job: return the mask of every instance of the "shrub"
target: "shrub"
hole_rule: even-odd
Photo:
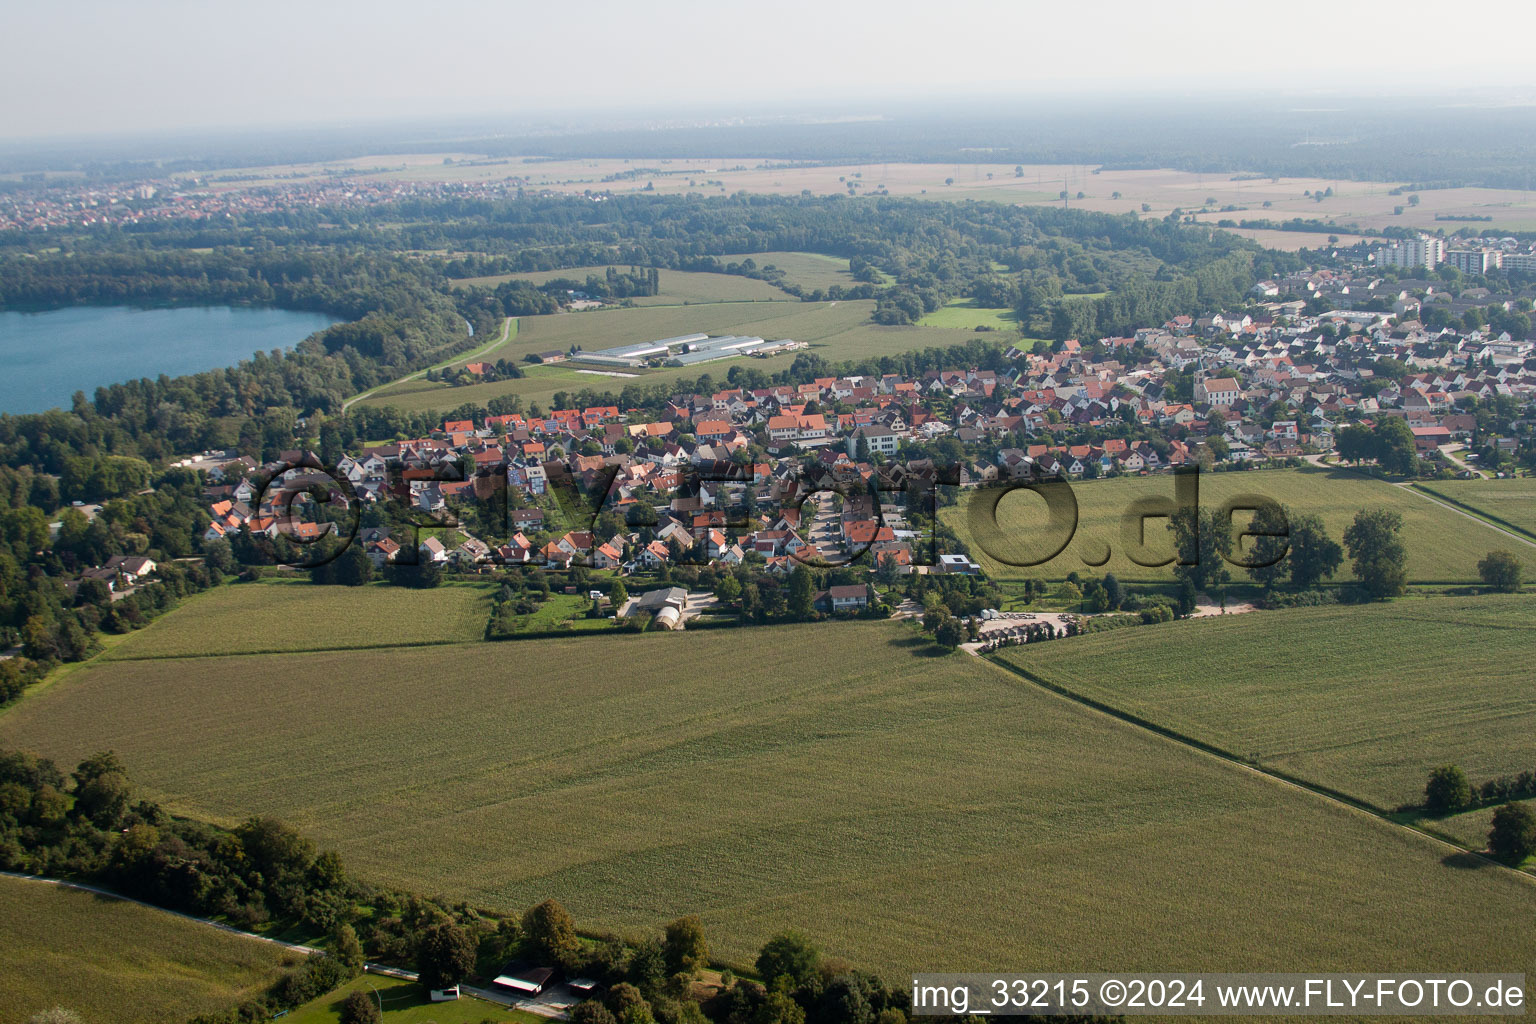
[[[360,990],[353,990],[343,1002],[340,1017],[341,1024],[379,1024],[381,1017],[378,1005],[372,995]]]

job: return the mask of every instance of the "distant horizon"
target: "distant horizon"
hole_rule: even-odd
[[[835,100],[812,98],[777,103],[747,99],[734,103],[649,105],[629,104],[549,106],[537,111],[515,109],[405,113],[381,110],[348,114],[320,113],[281,120],[254,120],[240,124],[216,121],[131,128],[60,129],[26,134],[8,133],[0,120],[0,150],[23,150],[35,147],[159,143],[309,135],[338,131],[399,133],[399,144],[427,142],[403,138],[408,133],[429,132],[444,142],[666,129],[902,121],[949,114],[1030,116],[1073,109],[1102,114],[1159,103],[1171,104],[1171,116],[1182,109],[1223,109],[1258,102],[1275,112],[1331,114],[1415,104],[1432,111],[1453,109],[1510,110],[1536,108],[1536,83],[1526,88],[1486,85],[1450,90],[1440,87],[1415,90],[1247,88],[1214,95],[1197,89],[1159,88],[1154,84],[1128,95],[1116,88],[1071,92],[1036,89],[1014,95],[960,90],[916,96],[851,97]]]
[[[1488,24],[1519,21],[1526,9],[1508,1],[1482,7],[1477,18],[1445,17],[1439,7],[1417,0],[1392,5],[1301,0],[1279,17],[1210,0],[1181,0],[1152,7],[1123,0],[1093,0],[1070,9],[1038,2],[997,5],[978,0],[953,0],[942,9],[901,1],[872,12],[791,0],[770,12],[687,0],[645,5],[596,0],[577,22],[550,5],[448,0],[427,9],[399,1],[309,3],[276,0],[258,10],[210,8],[183,0],[154,0],[132,7],[87,0],[74,8],[29,4],[9,13],[10,35],[19,42],[0,70],[0,139],[16,140],[290,128],[465,117],[527,120],[681,112],[887,106],[943,98],[995,97],[1009,103],[1040,97],[1184,95],[1203,98],[1268,93],[1420,96],[1447,91],[1441,83],[1519,93],[1536,90],[1536,69],[1519,60],[1456,61],[1452,55],[1486,50]],[[1403,74],[1405,61],[1420,62],[1428,25],[1452,75]],[[1436,87],[1408,88],[1403,82],[1435,81]]]

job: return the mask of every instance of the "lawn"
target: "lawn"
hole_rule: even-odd
[[[1462,505],[1475,513],[1536,538],[1536,477],[1438,481],[1417,485],[1422,489],[1437,497]],[[1507,546],[1514,549],[1522,546],[1512,541]]]
[[[382,1024],[482,1024],[487,1020],[499,1024],[547,1024],[549,1019],[487,1001],[466,996],[451,1002],[431,1003],[424,988],[416,983],[371,973],[357,978],[331,993],[295,1009],[281,1018],[284,1024],[340,1024],[342,1003],[353,990],[363,991],[383,1006]]]
[[[1201,507],[1214,509],[1240,494],[1255,494],[1281,502],[1300,512],[1320,515],[1330,535],[1339,543],[1358,510],[1385,506],[1403,515],[1402,539],[1409,556],[1409,581],[1427,583],[1477,582],[1477,562],[1494,548],[1516,549],[1530,573],[1536,570],[1536,550],[1400,487],[1347,471],[1312,468],[1201,474],[1200,483]],[[1071,485],[1079,508],[1079,524],[1071,544],[1051,561],[1032,567],[1006,566],[988,553],[1021,562],[1049,554],[1048,539],[1065,535],[1049,529],[1044,499],[1022,489],[1003,498],[997,507],[997,529],[988,529],[976,491],[940,514],[970,545],[973,554],[988,573],[1003,578],[1063,578],[1070,572],[1112,573],[1122,580],[1171,581],[1172,567],[1146,568],[1131,562],[1122,533],[1122,517],[1136,499],[1148,496],[1173,497],[1175,481],[1169,473],[1075,482]],[[1172,556],[1172,539],[1164,520],[1152,519],[1146,523],[1148,561]],[[1101,569],[1092,569],[1084,560],[1099,561],[1107,544],[1111,557]],[[1347,558],[1337,578],[1351,579]],[[1233,568],[1234,579],[1247,581],[1245,570]],[[1238,523],[1244,527],[1250,517],[1240,513]]]
[[[1531,687],[1530,655],[1536,648],[1536,595],[1408,598],[1385,604],[1270,611],[1119,630],[1060,643],[1006,649],[998,656],[1041,679],[1259,763],[1389,809],[1421,801],[1428,772],[1442,763],[1459,763],[1476,784],[1491,777],[1536,768],[1536,688]]]
[[[999,963],[1046,969],[1252,970],[1311,964],[1336,970],[1467,969],[1536,970],[1536,886],[1507,872],[1449,867],[1442,848],[1380,820],[1256,776],[1047,693],[996,666],[964,656],[934,657],[909,628],[894,623],[852,623],[372,651],[92,664],[0,716],[0,745],[32,748],[69,765],[95,749],[114,748],[149,795],[176,809],[231,823],[252,814],[277,814],[341,854],[360,877],[510,911],[556,896],[590,929],[649,932],[680,913],[700,913],[719,956],[747,964],[763,940],[787,926],[803,929],[823,948],[897,979],[916,969],[954,970]]]
[[[535,632],[566,628],[576,631],[597,631],[613,629],[613,623],[606,618],[592,619],[585,617],[593,602],[585,595],[551,594],[545,601],[537,605],[534,611],[518,618],[518,632]]]
[[[870,323],[872,300],[809,303],[720,303],[685,306],[619,308],[520,318],[516,341],[487,355],[492,360],[505,357],[519,360],[529,352],[567,351],[574,345],[591,351],[694,332],[754,334],[771,340],[788,339],[808,342],[811,352],[832,361],[857,360],[930,347],[944,347],[972,340],[974,335],[946,328],[878,326]],[[571,392],[587,388],[618,393],[627,385],[658,386],[707,374],[722,382],[734,365],[772,372],[787,369],[798,355],[793,352],[768,358],[725,360],[689,367],[639,371],[632,377],[609,376],[572,363],[525,366],[525,378],[454,388],[419,380],[388,388],[365,399],[363,404],[398,407],[403,409],[449,411],[465,403],[484,405],[493,397],[512,394],[546,407],[557,390]]]
[[[765,281],[734,274],[695,272],[661,269],[659,273],[660,292],[657,296],[633,297],[633,304],[640,306],[703,303],[770,301],[795,301],[792,297]],[[604,276],[609,265],[595,265],[561,270],[517,273],[461,279],[454,283],[459,287],[472,285],[492,288],[508,280],[522,280],[538,285],[560,278],[575,280],[584,283],[589,275]],[[616,270],[627,272],[630,265],[615,265]]]
[[[925,315],[918,323],[922,326],[969,330],[983,326],[1002,332],[1017,333],[1020,329],[1016,311],[1007,308],[982,306],[972,297],[952,300],[933,312]]]
[[[0,877],[0,1024],[21,1024],[35,1013],[58,1005],[77,1011],[88,1024],[128,1024],[183,1020],[195,1014],[222,1010],[261,993],[296,956],[271,944],[237,936],[142,906],[43,883]]]
[[[115,660],[439,643],[480,639],[490,608],[490,585],[450,584],[426,591],[375,583],[364,587],[320,586],[296,580],[234,584],[191,598],[183,611],[162,617],[112,648],[105,657]]]

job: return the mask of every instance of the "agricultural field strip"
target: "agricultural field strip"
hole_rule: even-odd
[[[1402,489],[1442,507],[1456,514],[1475,521],[1516,541],[1536,548],[1536,540],[1527,537],[1515,532],[1511,529],[1493,521],[1484,514],[1459,503],[1453,504],[1432,493],[1412,485],[1399,485]]]
[[[291,942],[246,931],[221,922],[180,912],[141,901],[106,888],[72,881],[0,870],[0,877],[58,887],[130,904],[239,937],[263,943],[306,956],[326,952],[320,948]],[[506,994],[466,985],[462,987],[466,994],[499,1005],[557,1019],[567,1019],[565,1015],[544,1006]],[[387,972],[388,976],[414,981],[417,973],[370,963],[367,970]]]
[[[1536,633],[1530,595],[1415,599],[1349,608],[1302,608],[1196,620],[1143,630],[1117,630],[1042,648],[1013,648],[996,656],[1002,663],[1021,666],[1031,678],[1249,762],[1384,811],[1412,801],[1421,793],[1426,765],[1457,761],[1479,780],[1524,770],[1536,755],[1529,724],[1536,710],[1520,660]],[[1367,646],[1380,635],[1412,635],[1416,642],[1374,650]],[[1231,652],[1239,650],[1257,667],[1235,675]],[[1478,681],[1475,686],[1455,684],[1458,674]]]
[[[307,954],[308,949],[160,908],[91,885],[0,871],[0,929],[6,940],[0,947],[0,962],[5,963],[0,1023],[19,1024],[28,1013],[63,1003],[78,1008],[91,1020],[140,1021],[182,1019],[195,1012],[221,1009],[266,988],[282,968]]]
[[[187,914],[141,901],[106,888],[62,879],[32,875],[0,870],[0,877],[8,878],[74,890],[142,907],[186,921],[192,922],[233,935],[265,943],[306,955],[322,952],[319,948],[293,943],[243,930],[224,923]]]
[[[1342,898],[1363,930],[1298,927],[1291,949],[1376,964],[1386,946],[1339,937],[1396,928],[1372,909],[1377,882],[1360,887],[1363,858],[1390,864],[1423,912],[1455,918],[1458,899],[1489,912],[1500,886],[1529,899],[1521,883],[1441,867],[1410,834],[1317,800],[1188,761],[1185,747],[1041,695],[968,659],[930,659],[910,631],[875,624],[828,625],[702,635],[576,639],[521,649],[513,662],[489,645],[443,663],[433,651],[253,658],[249,687],[231,688],[214,674],[140,662],[101,666],[0,718],[7,738],[67,760],[92,743],[110,742],[141,771],[146,791],[173,808],[217,820],[252,813],[280,813],[384,883],[420,887],[419,867],[452,855],[455,869],[431,876],[435,889],[491,906],[517,907],[554,893],[597,928],[642,928],[679,906],[698,910],[721,938],[721,955],[739,960],[786,921],[808,928],[833,947],[888,972],[994,950],[1036,955],[1070,938],[1053,932],[1052,917],[1113,914],[1151,946],[1067,951],[1070,958],[1117,956],[1134,966],[1176,953],[1157,945],[1169,925],[1222,924],[1175,955],[1188,964],[1228,964],[1265,917],[1322,886]],[[1212,916],[1159,895],[1198,862],[1214,905],[1257,909]],[[1257,836],[1287,846],[1297,832],[1340,837],[1322,859],[1253,849]],[[1448,953],[1449,934],[1417,930],[1411,946],[1419,956]],[[109,690],[145,693],[126,720],[98,700]],[[858,654],[840,667],[799,657],[809,646]],[[1026,897],[1046,885],[1061,904],[1050,914]],[[590,673],[582,665],[619,662],[632,667],[615,677]],[[975,940],[954,946],[956,920],[977,925]],[[1136,879],[1129,920],[1116,909]],[[305,680],[335,678],[360,682],[319,688]],[[732,802],[744,791],[758,794],[751,811]],[[1166,853],[1148,860],[1145,848],[1159,837]],[[426,801],[437,809],[429,825],[415,811]],[[1431,877],[1462,896],[1440,897]],[[286,735],[279,751],[260,735]],[[1083,863],[1086,837],[1100,853]],[[848,930],[855,920],[888,926]]]
[[[234,584],[192,597],[180,608],[118,642],[92,660],[125,661],[288,653],[324,650],[364,650],[446,645],[481,640],[490,611],[490,585],[452,584],[424,592],[375,584],[361,588],[317,586],[303,581]],[[396,633],[393,623],[404,623]]]
[[[1536,531],[1519,523],[1512,522],[1504,516],[1478,504],[1474,496],[1459,497],[1445,492],[1451,488],[1438,481],[1431,483],[1416,482],[1412,485],[1414,489],[1432,496],[1465,512],[1469,512],[1478,518],[1506,531],[1524,535],[1515,539],[1536,539]],[[1528,502],[1532,509],[1536,509],[1536,494],[1521,494],[1512,496]],[[1511,496],[1497,495],[1501,500]],[[1532,524],[1536,524],[1535,516]]]
[[[1481,863],[1506,870],[1507,866],[1449,834],[1427,829],[1394,817],[1390,811],[1341,791],[1277,770],[1253,764],[1227,750],[1048,681],[1020,666],[988,656],[979,659],[1003,672],[1017,677],[1060,699],[1072,702],[1126,724],[1187,747],[1194,753],[1214,758],[1234,767],[1351,810],[1369,814],[1386,823],[1423,838],[1443,848],[1476,857]],[[1512,873],[1536,886],[1536,873],[1511,869]]]

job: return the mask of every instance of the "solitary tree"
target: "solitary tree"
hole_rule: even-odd
[[[708,961],[709,951],[702,924],[698,917],[690,915],[678,919],[668,924],[665,930],[664,956],[668,972],[694,974]]]
[[[569,967],[577,964],[580,954],[580,946],[573,920],[567,910],[556,900],[548,899],[525,911],[522,923],[524,939],[531,953],[541,960]]]
[[[1518,591],[1521,585],[1523,569],[1518,557],[1512,552],[1505,550],[1495,550],[1489,552],[1478,564],[1479,575],[1484,585],[1495,591],[1503,593],[1512,593]]]
[[[814,979],[820,962],[819,952],[803,935],[792,931],[786,931],[770,939],[762,948],[756,962],[758,972],[765,984],[772,988],[780,978],[786,979],[791,990]]]
[[[792,617],[800,621],[808,620],[814,616],[814,581],[809,569],[802,564],[797,566],[791,573],[789,591],[789,610]]]
[[[427,929],[419,942],[417,952],[417,965],[420,983],[427,989],[441,989],[455,986],[475,968],[476,944],[465,929],[450,921],[442,921]]]
[[[1344,541],[1353,562],[1354,575],[1371,597],[1383,599],[1401,594],[1406,584],[1407,566],[1406,550],[1397,535],[1403,524],[1402,516],[1396,512],[1380,508],[1363,510],[1357,513],[1352,524],[1345,532]]]
[[[1290,547],[1289,569],[1292,585],[1302,589],[1311,588],[1334,573],[1343,562],[1343,548],[1328,535],[1321,518],[1314,514],[1292,514],[1288,512],[1290,527]]]
[[[1470,785],[1465,774],[1458,765],[1444,765],[1432,770],[1425,791],[1426,807],[1433,814],[1450,814],[1464,809],[1470,805],[1472,797]]]
[[[966,631],[960,620],[952,616],[943,620],[938,626],[935,632],[935,639],[940,646],[951,649],[957,648],[966,638]]]
[[[1489,849],[1494,856],[1511,864],[1519,864],[1527,857],[1536,852],[1536,817],[1527,805],[1516,803],[1507,803],[1495,810],[1488,839]]]

